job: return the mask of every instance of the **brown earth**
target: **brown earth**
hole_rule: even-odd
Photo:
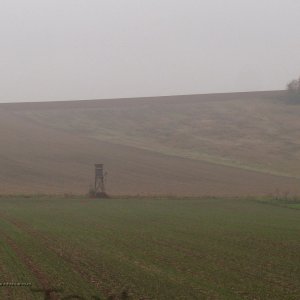
[[[300,122],[297,123],[299,108],[281,104],[279,99],[284,92],[265,92],[263,93],[249,93],[183,96],[152,98],[34,103],[0,104],[0,194],[15,193],[68,193],[83,194],[88,191],[89,184],[93,182],[93,163],[104,163],[108,173],[107,182],[108,192],[112,194],[139,195],[257,195],[281,192],[300,194],[300,170],[298,141]],[[278,116],[285,117],[286,123],[281,119],[273,122]]]

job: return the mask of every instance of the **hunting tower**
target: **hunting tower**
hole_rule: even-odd
[[[106,194],[105,193],[105,176],[103,164],[95,164],[95,187],[94,185],[95,195],[103,194],[102,195]]]

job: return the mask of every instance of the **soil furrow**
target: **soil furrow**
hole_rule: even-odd
[[[13,250],[16,255],[27,268],[34,276],[37,280],[40,286],[44,290],[51,289],[51,281],[42,269],[39,268],[34,261],[31,256],[26,253],[22,247],[20,247],[16,241],[10,237],[7,233],[0,229],[1,236],[2,236],[9,247]],[[51,296],[50,294],[50,299],[53,300],[59,299],[58,298],[53,292]],[[0,213],[0,217],[6,221],[7,221],[11,222],[5,217],[1,214]]]
[[[117,283],[117,279],[109,279],[110,283],[115,280],[116,285],[110,288],[109,288],[100,281],[98,277],[84,270],[82,266],[77,262],[71,258],[68,254],[64,254],[60,249],[53,246],[53,242],[55,242],[55,240],[48,237],[35,230],[27,224],[18,220],[12,218],[0,213],[0,217],[6,221],[20,229],[25,232],[32,237],[37,238],[43,243],[45,247],[54,253],[60,258],[64,260],[70,267],[74,272],[79,274],[88,282],[94,286],[100,291],[109,297],[114,297],[111,299],[118,299],[116,295],[119,292],[121,292],[120,287],[122,285]],[[143,297],[144,298],[139,298],[145,300],[150,298]],[[101,273],[105,275],[105,272]]]

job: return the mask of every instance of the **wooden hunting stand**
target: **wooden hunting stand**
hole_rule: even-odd
[[[106,195],[105,188],[105,176],[103,164],[95,164],[95,183],[94,187],[95,195],[96,196]]]

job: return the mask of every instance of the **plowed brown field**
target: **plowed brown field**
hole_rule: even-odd
[[[107,182],[108,192],[112,194],[175,195],[248,195],[267,194],[281,192],[300,193],[299,137],[299,107],[284,105],[277,99],[283,92],[272,93],[257,93],[130,99],[11,104],[0,104],[0,194],[31,193],[68,193],[85,194],[93,180],[93,163],[104,163],[108,173]]]

